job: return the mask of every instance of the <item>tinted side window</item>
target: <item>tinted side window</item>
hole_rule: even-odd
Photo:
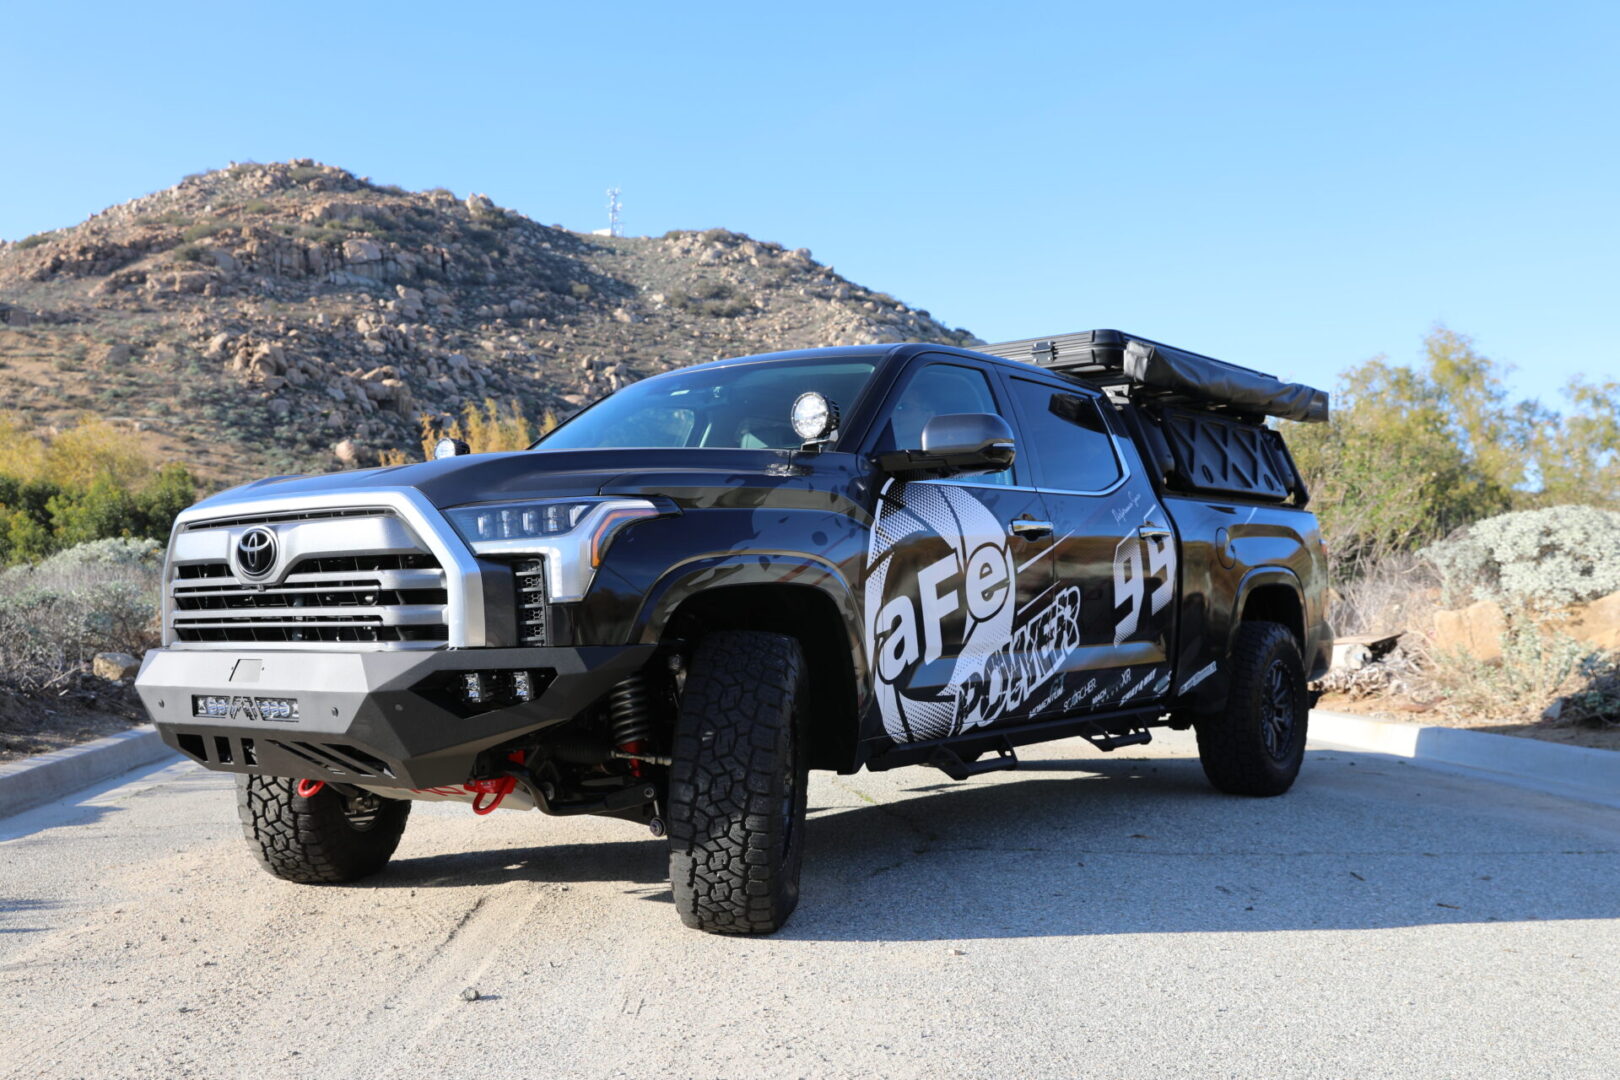
[[[1093,398],[1065,392],[1050,385],[1013,377],[1010,381],[1024,420],[1019,456],[1036,464],[1044,488],[1086,492],[1105,490],[1122,475],[1111,436]]]
[[[877,451],[920,449],[923,426],[934,416],[967,413],[1005,414],[997,406],[988,377],[979,369],[953,364],[931,363],[918,370],[892,399],[887,421],[877,444]],[[966,477],[976,483],[995,484],[1011,484],[1011,469],[1000,473]]]

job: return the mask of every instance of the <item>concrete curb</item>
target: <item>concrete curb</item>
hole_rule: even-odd
[[[1336,747],[1378,753],[1409,759],[1414,765],[1487,776],[1497,781],[1588,802],[1620,808],[1620,752],[1564,745],[1528,738],[1453,728],[1381,721],[1348,714],[1313,709],[1310,718],[1309,739]]]
[[[0,818],[12,815],[167,757],[175,752],[165,745],[154,727],[146,725],[112,736],[0,766]]]

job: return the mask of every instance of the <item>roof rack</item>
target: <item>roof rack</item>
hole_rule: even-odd
[[[977,347],[977,351],[1008,359],[1024,361],[1116,389],[1130,399],[1193,404],[1227,410],[1250,416],[1271,416],[1304,422],[1325,422],[1329,414],[1329,394],[1302,384],[1284,382],[1274,376],[1115,330],[1103,329]]]

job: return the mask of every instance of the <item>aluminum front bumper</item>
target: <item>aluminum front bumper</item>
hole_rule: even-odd
[[[162,649],[147,653],[135,686],[166,743],[213,770],[351,782],[372,787],[421,788],[459,784],[469,779],[479,753],[516,735],[575,717],[651,658],[655,645],[605,647],[354,652],[231,651]],[[469,716],[459,714],[439,696],[422,688],[450,683],[457,672],[519,669],[553,673],[534,701]],[[228,698],[233,716],[194,717],[193,698],[204,695]],[[298,719],[269,719],[254,702],[297,700]]]

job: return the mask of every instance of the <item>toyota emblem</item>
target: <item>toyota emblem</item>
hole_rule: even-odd
[[[277,556],[276,536],[270,529],[259,527],[246,531],[237,541],[236,552],[238,567],[244,577],[261,578],[269,574],[275,565]]]

